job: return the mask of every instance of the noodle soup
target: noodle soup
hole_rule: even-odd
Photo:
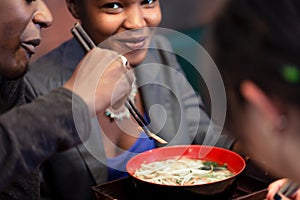
[[[126,170],[133,179],[132,179],[137,189],[154,191],[157,190],[185,190],[196,194],[205,195],[210,195],[220,193],[226,190],[231,186],[235,179],[245,168],[246,164],[243,158],[235,152],[222,148],[210,146],[198,145],[175,145],[173,146],[169,146],[157,148],[138,154],[129,160],[126,166]],[[197,177],[198,173],[205,177]],[[223,173],[223,170],[230,170],[228,171]],[[179,167],[176,166],[179,162]]]
[[[222,165],[218,164],[217,162],[213,162],[205,160],[195,159],[187,157],[181,157],[179,158],[171,158],[161,161],[156,161],[148,163],[142,163],[140,168],[137,169],[134,174],[135,177],[144,181],[159,184],[174,186],[180,185],[183,186],[197,185],[210,183],[223,180],[231,177],[236,174],[228,169],[226,164]]]

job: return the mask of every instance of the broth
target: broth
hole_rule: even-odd
[[[160,161],[156,161],[148,163],[142,164],[140,168],[135,171],[134,175],[135,177],[144,181],[158,184],[169,185],[173,186],[180,185],[184,186],[191,185],[196,185],[209,183],[218,181],[223,180],[230,177],[235,174],[227,168],[226,164],[222,165],[215,162],[204,160],[194,159],[186,157],[180,157],[182,158],[177,158]]]

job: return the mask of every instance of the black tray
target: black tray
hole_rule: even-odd
[[[117,180],[96,186],[92,188],[98,200],[152,200],[165,199],[179,200],[186,199],[191,200],[198,199],[223,200],[260,200],[264,198],[266,194],[267,190],[266,189],[268,184],[252,178],[247,176],[240,176],[236,181],[231,188],[226,191],[219,194],[207,196],[202,196],[183,189],[173,189],[160,187],[152,188],[148,186],[144,187],[141,185],[137,185],[132,178],[129,177]]]
[[[161,200],[165,200],[169,199],[176,200],[234,200],[260,200],[264,199],[267,193],[267,188],[270,182],[274,180],[274,178],[270,177],[264,172],[251,163],[248,162],[248,164],[244,172],[237,177],[235,181],[229,189],[224,192],[214,195],[207,196],[202,196],[186,190],[173,187],[158,187],[154,185],[150,187],[149,184],[144,185],[140,183],[137,184],[133,178],[129,177],[120,179],[102,184],[92,187],[92,189],[98,200]]]

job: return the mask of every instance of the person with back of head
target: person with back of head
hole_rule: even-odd
[[[34,99],[34,95],[26,87],[24,76],[27,71],[29,59],[41,41],[40,33],[42,28],[50,27],[52,20],[52,16],[43,0],[6,0],[0,2],[0,108],[1,113],[0,118],[0,199],[18,199],[25,200],[39,199],[39,165],[51,156],[55,151],[63,151],[80,143],[90,135],[90,118],[103,111],[113,103],[114,107],[118,107],[124,103],[131,90],[131,86],[135,76],[128,72],[122,61],[115,52],[98,48],[93,49],[90,53],[85,56],[72,76],[59,88],[52,91],[47,95]],[[90,88],[94,88],[94,92],[86,93]],[[113,91],[118,82],[118,90]]]
[[[300,4],[298,0],[231,0],[214,24],[212,41],[213,45],[212,56],[220,70],[225,83],[228,100],[228,113],[226,121],[226,127],[239,138],[242,145],[246,148],[249,155],[272,174],[277,177],[286,177],[300,183],[300,163],[298,157],[300,150],[300,136],[299,132],[300,126],[300,44],[299,40],[300,32]],[[273,199],[275,193],[286,180],[281,180],[270,185],[268,199]],[[274,197],[279,199],[285,197]]]

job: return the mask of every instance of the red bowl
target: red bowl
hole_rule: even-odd
[[[224,191],[230,187],[234,181],[237,176],[243,171],[246,165],[244,160],[241,156],[234,152],[226,149],[216,147],[199,145],[180,145],[176,146],[171,146],[158,148],[141,153],[129,160],[126,166],[127,171],[131,177],[140,182],[146,183],[152,185],[167,187],[178,187],[183,188],[198,194],[205,195],[210,195],[220,193]],[[210,183],[196,185],[186,186],[179,186],[181,185],[172,186],[147,182],[134,176],[135,171],[141,167],[141,164],[145,164],[156,161],[162,161],[168,159],[180,158],[181,157],[186,157],[196,159],[207,160],[217,162],[222,165],[226,163],[229,170],[235,174],[228,178]]]

